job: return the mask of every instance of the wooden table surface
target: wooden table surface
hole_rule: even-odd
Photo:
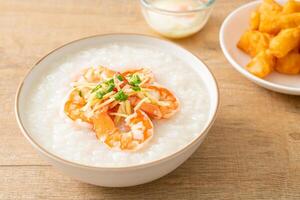
[[[206,140],[189,160],[169,175],[151,183],[129,188],[103,188],[79,182],[59,172],[38,156],[36,152],[21,134],[16,122],[13,109],[16,89],[28,69],[40,58],[53,49],[73,40],[92,35],[108,33],[129,32],[156,35],[146,24],[141,14],[138,0],[87,0],[83,1],[75,0],[0,0],[0,7],[0,112],[0,199],[146,199],[271,199],[300,199],[300,131],[299,127],[300,113],[300,97],[284,95],[272,92],[259,87],[247,80],[232,68],[223,55],[219,46],[218,35],[221,23],[227,14],[237,7],[247,2],[243,0],[219,0],[207,25],[203,30],[190,38],[174,41],[196,54],[206,62],[215,75],[219,84],[221,96],[221,104],[217,119]]]

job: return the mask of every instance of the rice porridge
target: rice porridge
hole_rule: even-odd
[[[127,166],[145,163],[162,158],[182,148],[194,139],[203,129],[207,121],[209,110],[209,95],[206,87],[193,68],[184,63],[178,58],[170,54],[155,49],[151,49],[140,46],[129,46],[117,44],[108,44],[99,48],[85,49],[57,62],[57,67],[49,67],[49,71],[34,85],[28,95],[29,97],[26,103],[26,121],[33,137],[48,150],[56,155],[68,160],[82,164],[94,166],[109,167]],[[152,71],[158,83],[172,90],[177,97],[181,107],[175,115],[168,119],[153,120],[153,137],[141,149],[132,152],[122,151],[116,151],[108,148],[96,138],[93,130],[89,124],[78,121],[74,121],[67,117],[63,110],[63,106],[66,100],[66,96],[69,92],[71,88],[70,84],[83,68],[102,65],[116,71],[123,71],[127,69],[142,67],[146,67]]]

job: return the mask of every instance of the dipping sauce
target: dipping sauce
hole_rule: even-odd
[[[151,0],[142,0],[143,9],[143,13],[147,22],[154,30],[167,37],[174,38],[180,38],[188,36],[193,34],[199,31],[207,22],[211,12],[214,0]]]

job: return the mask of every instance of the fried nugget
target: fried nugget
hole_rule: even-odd
[[[269,46],[271,53],[275,56],[279,58],[281,58],[288,54],[290,51],[298,47],[299,46],[300,38],[300,27],[296,27],[298,28],[294,28],[286,29],[282,30],[278,35],[273,38],[272,39]]]
[[[265,50],[269,47],[270,39],[271,41],[271,37],[270,35],[266,33],[262,33],[258,31],[246,31],[241,37],[237,45],[237,47],[246,53],[253,57],[259,52]]]

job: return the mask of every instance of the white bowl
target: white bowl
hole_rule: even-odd
[[[146,36],[130,34],[112,34],[106,35],[90,37],[75,41],[65,45],[53,51],[42,59],[30,70],[22,83],[21,83],[17,93],[15,105],[16,117],[19,125],[24,135],[43,157],[60,170],[76,179],[92,184],[102,186],[115,187],[132,186],[148,182],[159,178],[175,169],[187,159],[198,147],[202,142],[213,123],[215,119],[219,102],[219,95],[217,85],[213,76],[205,64],[195,56],[186,50],[170,42],[155,38]],[[109,43],[115,43],[117,42],[126,42],[126,45],[142,45],[150,47],[155,47],[172,54],[180,57],[182,61],[194,68],[206,85],[209,93],[210,103],[209,116],[204,128],[194,140],[187,144],[181,149],[166,157],[150,162],[143,164],[125,167],[94,167],[75,163],[53,154],[41,145],[37,141],[31,133],[24,119],[27,117],[24,111],[25,103],[27,97],[26,94],[49,65],[57,60],[67,56],[84,48],[97,47]]]
[[[250,57],[237,48],[236,45],[240,37],[244,31],[248,29],[249,25],[250,15],[253,10],[262,2],[260,1],[255,1],[244,5],[235,10],[230,14],[227,17],[224,21],[221,28],[219,37],[221,47],[224,54],[227,59],[235,69],[239,72],[244,76],[255,83],[263,87],[277,92],[294,95],[300,95],[300,75],[286,75],[275,72],[273,72],[264,79],[259,78],[248,72],[244,67],[250,61]],[[286,1],[284,1],[277,1],[282,3]]]

